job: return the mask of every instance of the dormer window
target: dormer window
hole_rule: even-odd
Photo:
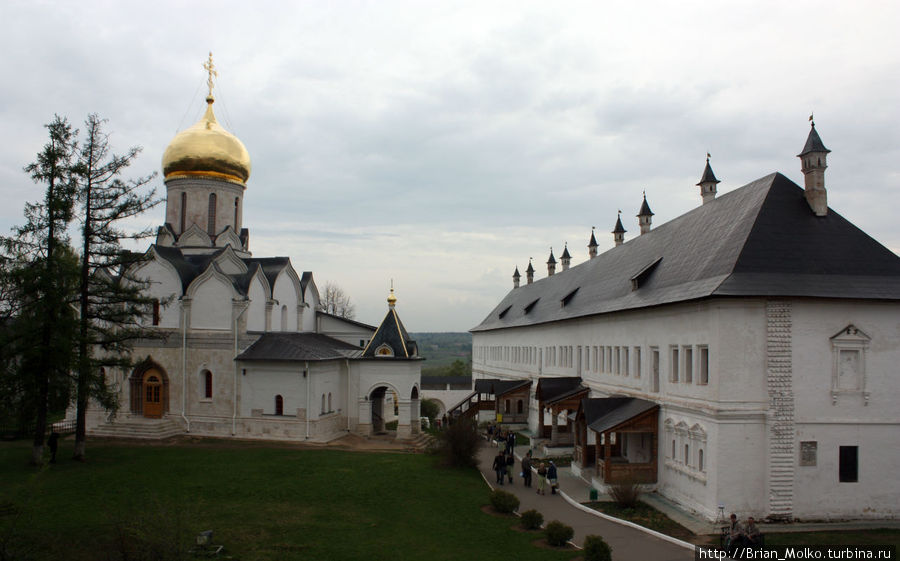
[[[393,357],[394,355],[393,349],[387,344],[383,344],[375,350],[375,357]]]
[[[539,298],[533,301],[527,305],[526,305],[524,309],[524,313],[527,314],[532,310],[539,300]]]
[[[561,301],[562,308],[563,307],[564,307],[569,304],[569,303],[576,294],[578,291],[580,287],[578,287],[573,290],[564,297]]]
[[[508,306],[503,310],[499,313],[499,319],[502,319],[508,313],[512,306]]]

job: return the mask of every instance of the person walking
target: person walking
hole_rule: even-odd
[[[507,469],[507,474],[509,479],[509,483],[512,484],[513,482],[513,474],[515,463],[515,457],[512,452],[508,452],[506,459]]]
[[[523,458],[521,462],[522,472],[523,481],[526,488],[530,488],[532,481],[531,450],[529,450]]]
[[[505,455],[500,451],[494,459],[493,466],[492,466],[496,473],[496,483],[500,485],[504,485],[504,478],[506,470],[506,459]]]
[[[537,494],[545,495],[545,491],[547,471],[545,464],[541,462],[537,471],[538,477],[538,483]]]
[[[551,491],[551,494],[555,494],[558,487],[557,468],[554,462],[550,460],[550,464],[547,473],[547,479],[548,479]]]

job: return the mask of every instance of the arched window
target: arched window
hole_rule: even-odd
[[[181,214],[180,219],[180,230],[179,234],[183,233],[185,229],[186,223],[186,214],[187,196],[185,192],[181,192],[181,201],[180,210]]]
[[[234,227],[235,231],[239,233],[239,219],[238,221],[239,213],[239,198],[235,196],[234,203]]]
[[[675,439],[672,440],[671,451],[671,455],[673,460],[676,460],[676,443]]]
[[[321,413],[325,414],[326,410],[326,395],[322,393],[321,402]]]
[[[523,412],[523,400],[519,399],[517,402],[517,414],[522,414]]]
[[[275,415],[279,415],[279,416],[283,415],[283,397],[280,395],[275,395]]]
[[[328,410],[329,412],[333,411],[332,404],[332,394],[330,391],[328,394]]]
[[[216,225],[216,194],[212,192],[209,196],[208,213],[208,234],[211,236],[215,235]]]
[[[703,449],[699,449],[698,452],[698,467],[699,471],[704,471],[704,453]]]
[[[204,399],[212,399],[213,395],[213,380],[212,373],[208,370],[204,370],[202,373],[202,378],[204,386]]]
[[[281,332],[287,331],[287,323],[288,317],[287,306],[283,305],[281,309]]]
[[[160,303],[158,299],[153,299],[152,304],[152,325],[157,327],[160,323]]]
[[[689,446],[690,445],[686,444],[684,446],[684,464],[689,466],[690,465],[690,461]]]

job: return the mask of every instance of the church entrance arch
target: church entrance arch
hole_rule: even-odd
[[[369,399],[371,406],[371,425],[373,434],[386,434],[386,430],[385,409],[384,405],[385,401],[385,396],[390,388],[383,385],[375,388],[369,393]]]
[[[148,418],[161,418],[168,412],[169,390],[169,380],[164,369],[153,361],[148,359],[136,367],[130,378],[131,400],[131,413]]]

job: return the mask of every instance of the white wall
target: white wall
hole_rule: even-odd
[[[203,281],[191,290],[190,328],[195,329],[232,330],[232,299],[234,295],[233,286],[223,278],[213,275]]]
[[[182,286],[180,278],[171,266],[156,258],[142,264],[135,272],[136,277],[150,280],[150,285],[144,292],[148,297],[157,299],[161,302],[160,309],[160,320],[159,327],[176,328],[180,326],[180,303],[178,299],[182,293]],[[142,317],[142,325],[152,325],[152,313]]]
[[[297,286],[293,277],[286,268],[280,272],[275,281],[273,291],[273,298],[278,302],[273,310],[272,327],[272,331],[281,331],[296,332],[298,329],[298,319],[297,312],[299,287]],[[283,309],[286,314],[286,321],[282,321]],[[282,329],[283,324],[286,324],[285,329]]]

